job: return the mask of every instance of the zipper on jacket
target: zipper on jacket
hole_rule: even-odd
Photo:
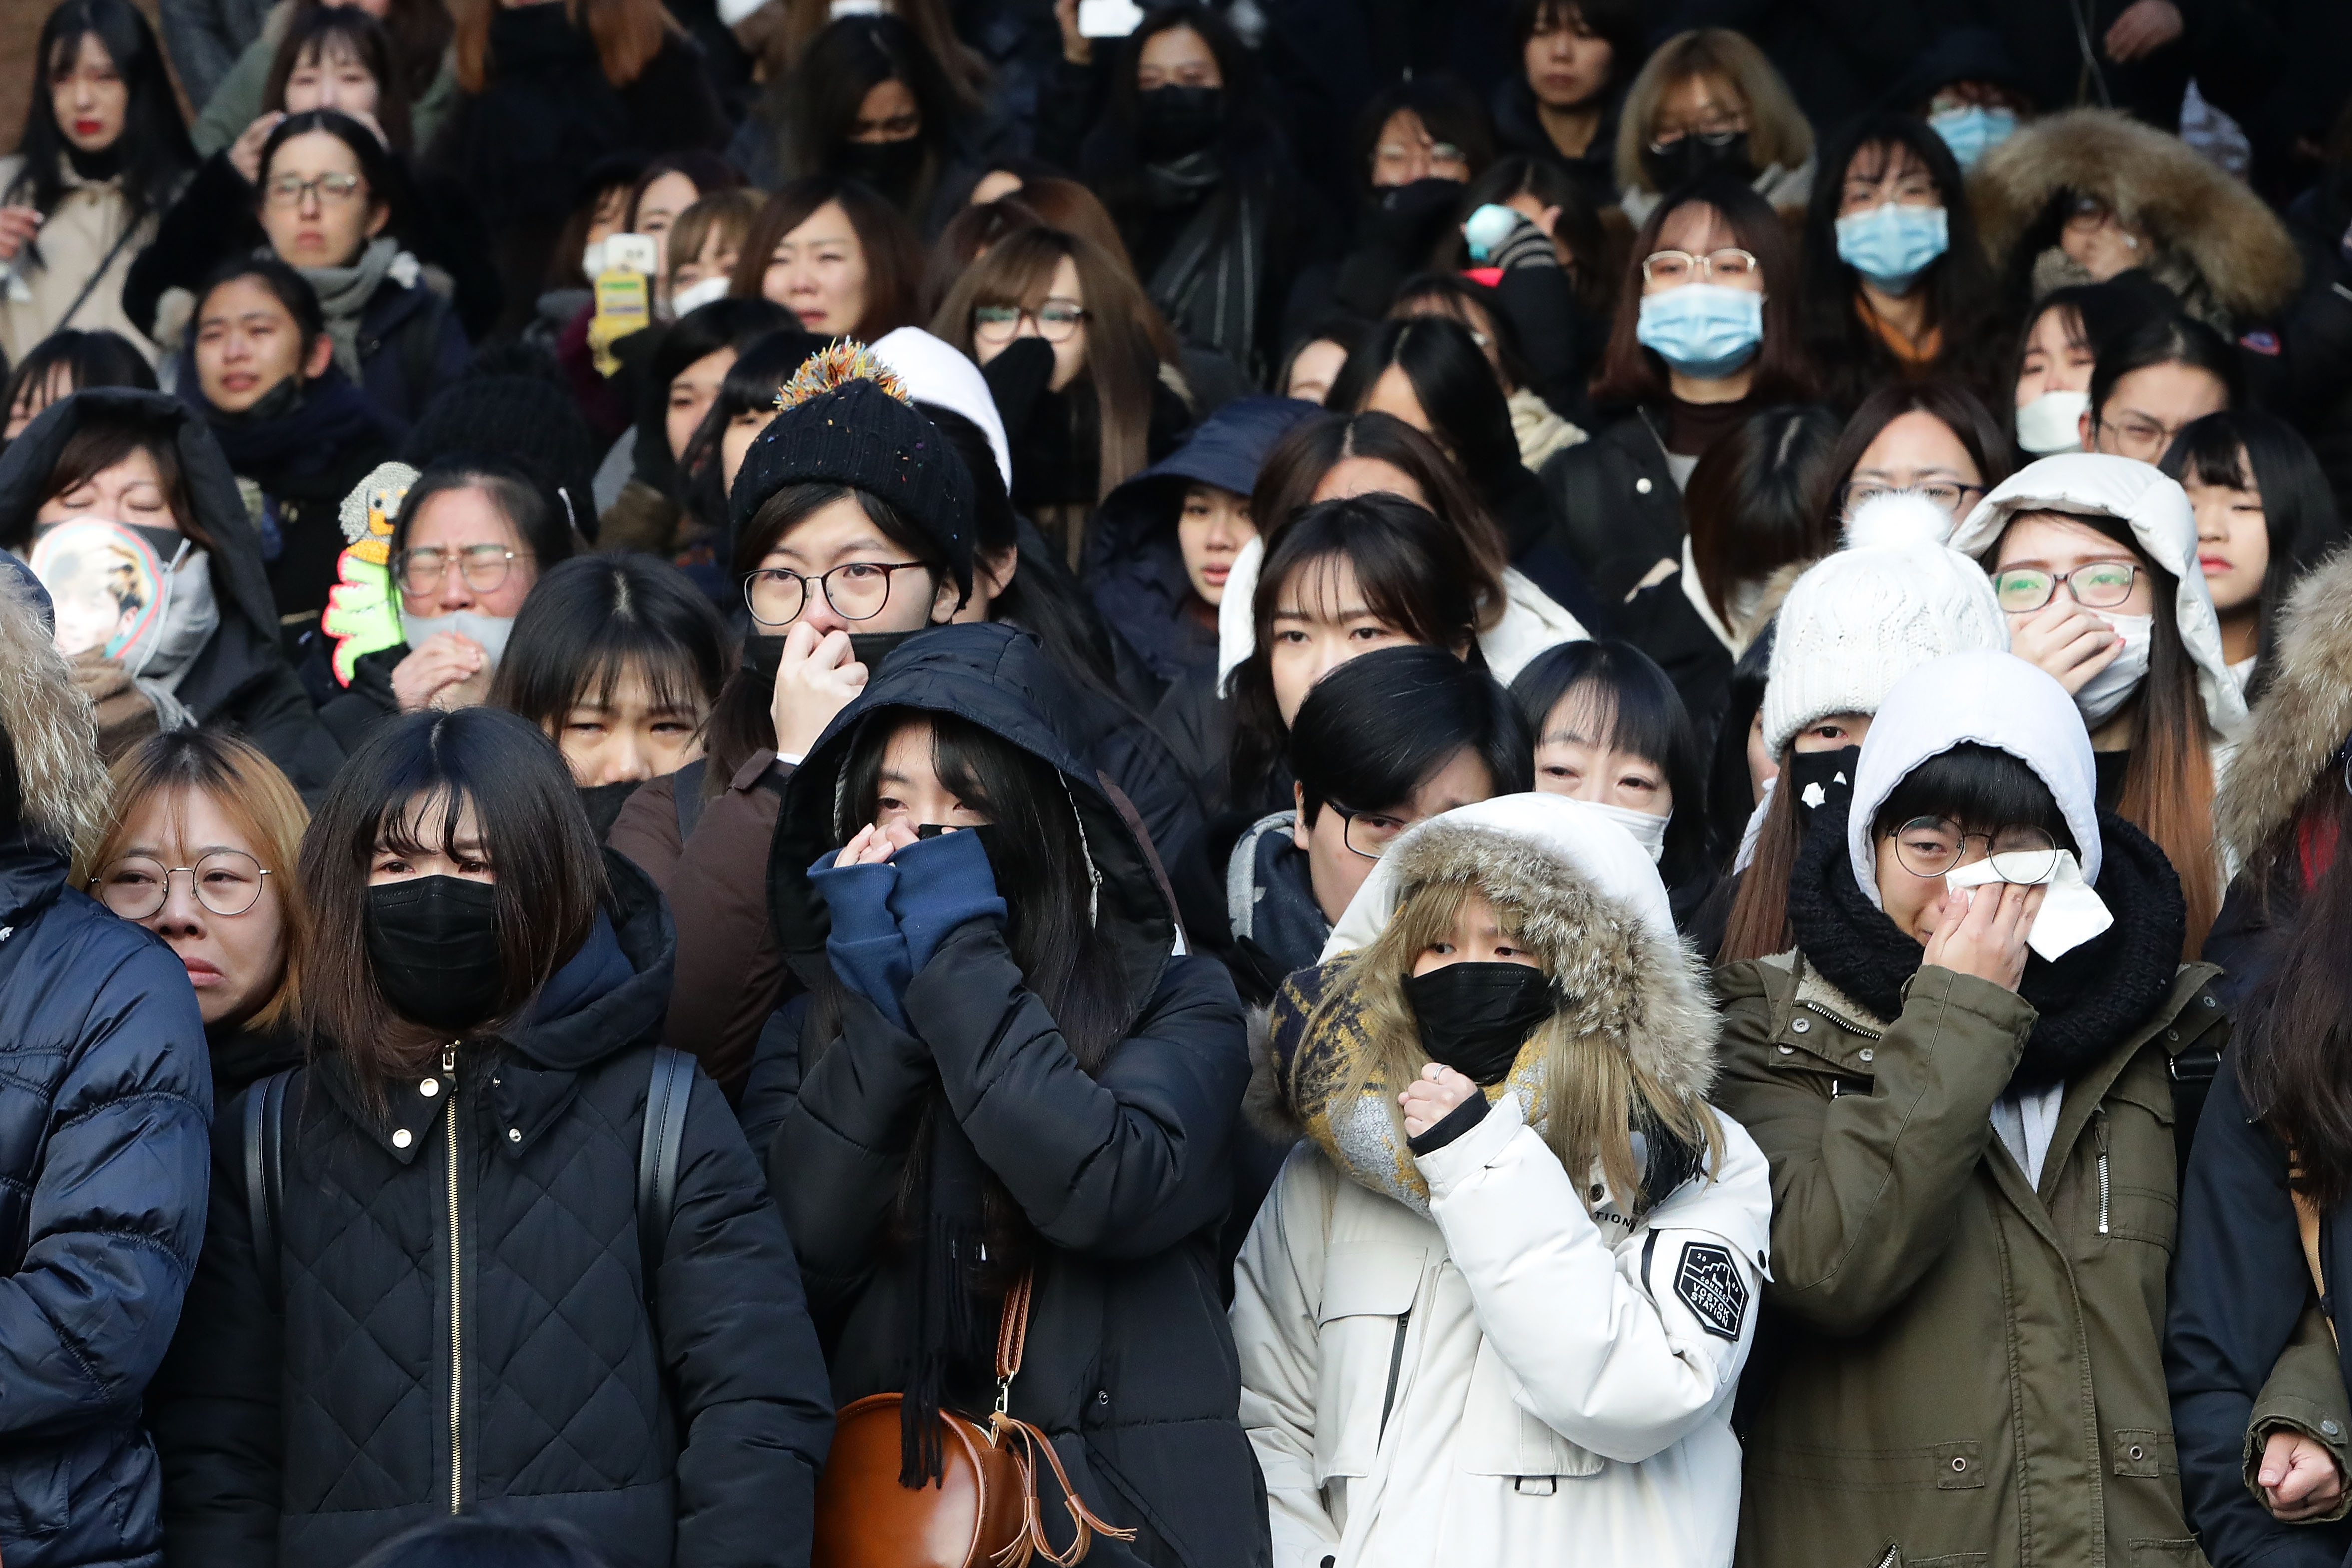
[[[1875,1568],[1899,1568],[1900,1561],[1900,1552],[1899,1543],[1890,1544],[1877,1564]]]
[[[1398,1316],[1392,1343],[1391,1357],[1384,1396],[1380,1426],[1380,1436],[1384,1438],[1386,1425],[1393,1407],[1401,1376],[1402,1363],[1412,1312],[1409,1309]]]
[[[1812,1000],[1803,1000],[1798,1005],[1844,1030],[1874,1041],[1885,1039],[1885,1030],[1870,1029]]]
[[[2100,1235],[2109,1234],[2110,1207],[2109,1132],[2106,1115],[2103,1108],[2095,1112],[2099,1203],[2097,1230]]]
[[[454,1516],[462,1510],[462,1278],[459,1187],[460,1165],[456,1045],[454,1041],[444,1051],[441,1067],[448,1081],[446,1156],[446,1194],[450,1265],[449,1284],[450,1374],[449,1378],[450,1469],[448,1511]]]

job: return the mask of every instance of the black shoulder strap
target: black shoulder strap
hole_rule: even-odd
[[[655,1049],[650,1086],[641,1136],[637,1193],[638,1230],[644,1260],[644,1278],[650,1300],[674,1214],[679,1155],[695,1071],[695,1059],[671,1047],[660,1046]]]
[[[266,1291],[274,1302],[279,1299],[282,1285],[281,1246],[278,1221],[282,1209],[282,1145],[284,1096],[293,1071],[288,1068],[256,1083],[246,1097],[244,1115],[244,1157],[246,1194],[256,1263]]]
[[[698,758],[677,770],[672,777],[674,805],[681,845],[690,840],[705,807],[704,785],[707,770],[707,758]]]

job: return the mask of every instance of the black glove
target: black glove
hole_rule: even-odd
[[[1052,346],[1037,336],[1016,339],[980,369],[1006,430],[1008,443],[1017,443],[1027,430],[1041,395],[1045,392],[1055,368]]]

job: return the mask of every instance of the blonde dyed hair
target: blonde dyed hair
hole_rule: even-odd
[[[1723,28],[1701,28],[1677,34],[1654,51],[1630,87],[1622,108],[1614,153],[1615,177],[1621,188],[1653,191],[1640,157],[1654,131],[1662,99],[1670,88],[1691,78],[1709,78],[1729,89],[1746,107],[1750,156],[1759,172],[1776,165],[1794,170],[1814,153],[1814,132],[1780,72],[1756,45],[1738,32]]]

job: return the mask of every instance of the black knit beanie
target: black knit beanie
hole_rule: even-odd
[[[768,499],[789,484],[839,484],[877,497],[900,509],[947,561],[962,593],[971,591],[976,528],[973,481],[954,444],[913,407],[898,377],[863,345],[844,340],[804,362],[778,397],[779,413],[764,428],[745,456],[730,497],[730,517],[739,538]]]
[[[471,374],[448,385],[427,403],[402,446],[401,458],[422,470],[441,456],[496,458],[520,468],[540,488],[558,517],[566,517],[583,538],[593,541],[598,524],[593,484],[600,456],[593,434],[563,388],[539,377],[513,374]]]

